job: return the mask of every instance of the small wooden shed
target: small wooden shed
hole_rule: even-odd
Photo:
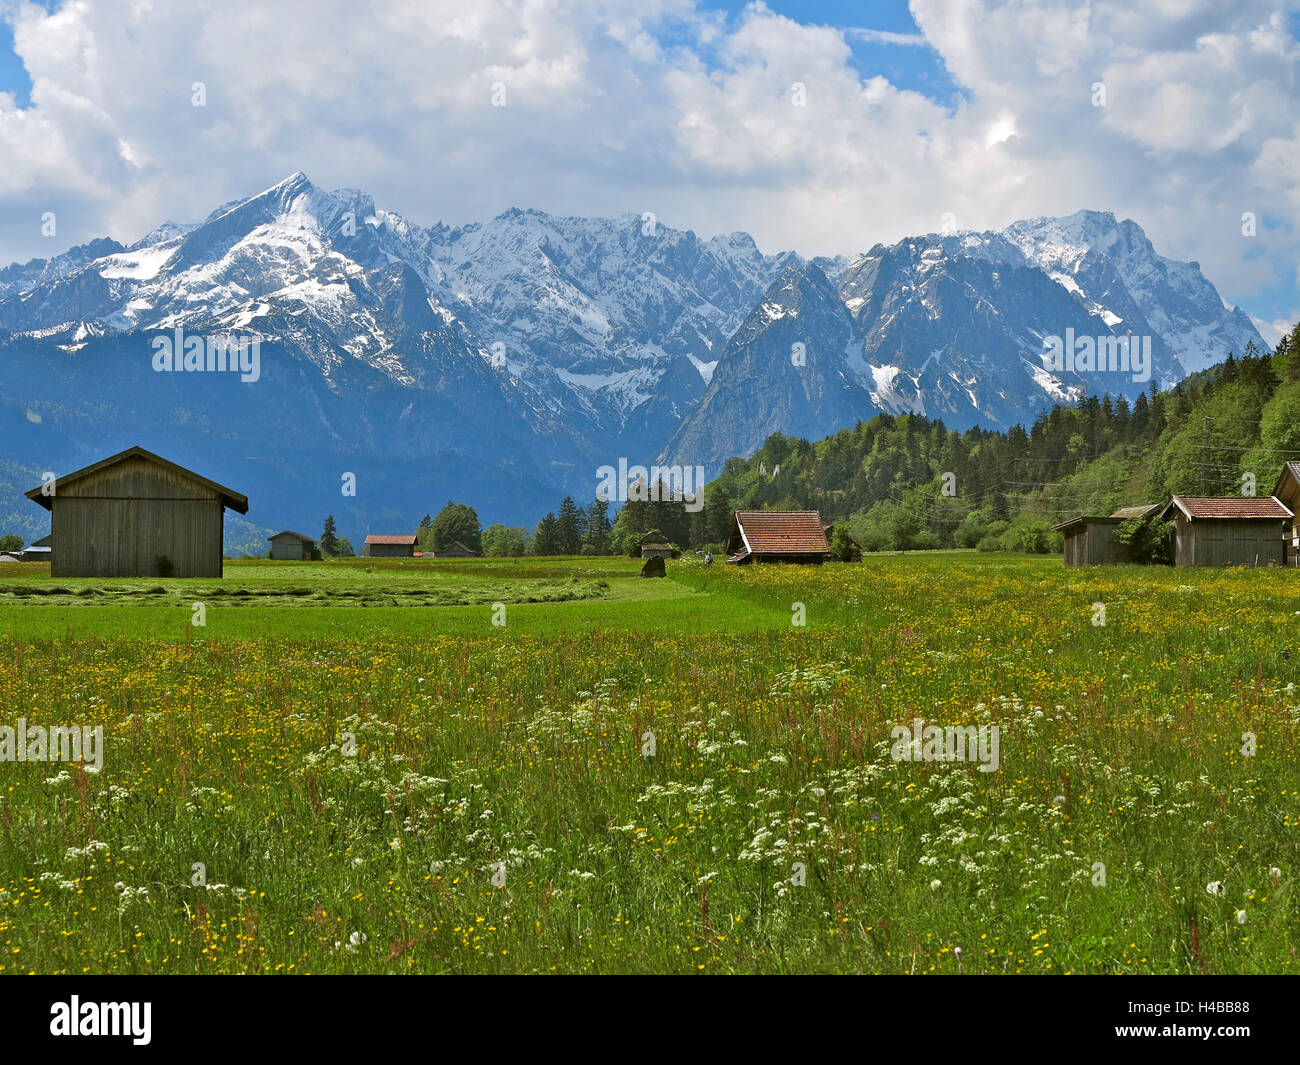
[[[1300,510],[1300,462],[1286,462],[1274,488],[1273,496],[1293,512],[1293,516],[1286,524],[1283,531],[1284,549],[1284,564],[1292,566],[1300,565],[1300,516],[1295,516]]]
[[[23,561],[53,562],[53,535],[47,535],[29,544],[22,552],[21,556]]]
[[[477,553],[461,542],[457,540],[437,551],[434,557],[441,558],[460,558],[477,557]]]
[[[1202,497],[1174,496],[1161,513],[1161,517],[1173,521],[1175,538],[1174,565],[1262,566],[1283,563],[1283,531],[1294,519],[1293,511],[1274,497]]]
[[[1072,567],[1124,564],[1131,561],[1124,545],[1115,541],[1114,534],[1122,522],[1128,519],[1145,515],[1156,508],[1157,504],[1124,507],[1107,516],[1081,516],[1053,526],[1053,531],[1062,532],[1064,539],[1063,564]]]
[[[52,535],[60,544],[51,566],[52,577],[221,577],[223,570],[224,511],[228,507],[243,515],[249,510],[247,497],[137,446],[119,453],[27,492],[27,497],[51,512]]]
[[[299,561],[312,559],[316,555],[317,545],[316,540],[303,534],[285,530],[268,538],[271,544],[271,559],[276,560],[292,560]]]
[[[416,535],[395,535],[373,534],[366,537],[362,553],[364,557],[412,557],[419,542]]]
[[[728,564],[747,564],[751,562],[770,562],[822,564],[830,549],[819,511],[737,511],[734,515],[727,546]]]
[[[651,541],[643,541],[640,546],[642,560],[653,559],[670,559],[674,553],[671,545],[665,542]]]

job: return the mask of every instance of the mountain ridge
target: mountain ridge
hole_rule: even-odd
[[[588,219],[514,207],[483,223],[421,225],[381,208],[361,189],[325,191],[298,172],[252,196],[227,202],[197,223],[165,222],[131,245],[102,237],[52,257],[0,268],[0,349],[25,368],[0,385],[0,419],[16,455],[43,469],[88,462],[121,441],[121,423],[140,425],[193,461],[234,432],[292,441],[300,461],[248,455],[241,475],[278,501],[266,524],[291,527],[319,521],[330,508],[318,494],[339,467],[369,463],[387,498],[351,506],[365,531],[392,513],[441,505],[427,490],[483,498],[488,516],[521,522],[561,494],[592,495],[595,468],[627,455],[634,463],[669,457],[713,472],[775,431],[818,437],[882,412],[926,414],[958,428],[1026,423],[1054,403],[1107,392],[1132,396],[1146,384],[1054,371],[1045,364],[1044,337],[1066,331],[1107,338],[1136,327],[1153,337],[1152,377],[1166,384],[1260,338],[1239,308],[1227,309],[1197,266],[1159,257],[1137,222],[1094,211],[1017,222],[1000,231],[924,235],[875,246],[863,255],[806,259],[792,251],[765,255],[743,230],[703,239],[642,214]],[[204,384],[201,376],[160,380],[148,367],[148,339],[178,326],[191,333],[257,335],[263,342],[263,395]],[[397,464],[436,461],[440,476],[404,478]]]

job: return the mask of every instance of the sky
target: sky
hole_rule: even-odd
[[[1300,320],[1300,0],[863,0],[726,0],[375,0],[231,0],[167,4],[159,0],[0,1],[0,264],[46,257],[103,235],[129,244],[165,221],[198,221],[220,204],[261,191],[299,169],[323,188],[354,187],[415,223],[465,225],[519,206],[572,215],[655,214],[659,222],[706,236],[743,229],[767,252],[850,255],[955,221],[958,229],[998,229],[1017,219],[1095,209],[1136,220],[1165,257],[1197,261],[1228,304],[1244,307],[1268,342]]]

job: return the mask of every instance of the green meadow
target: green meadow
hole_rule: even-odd
[[[1300,795],[1297,674],[1300,572],[1281,570],[1065,569],[1056,558],[937,551],[868,557],[860,564],[734,568],[674,559],[667,580],[642,580],[634,559],[354,560],[319,563],[228,562],[222,580],[59,580],[37,564],[0,565],[0,759],[6,726],[102,728],[102,764],[0,760],[0,971],[48,973],[565,972],[1271,973],[1295,971]],[[996,749],[922,744],[925,725],[996,736]]]

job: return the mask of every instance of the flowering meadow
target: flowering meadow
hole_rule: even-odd
[[[55,973],[575,972],[1268,973],[1297,971],[1300,857],[1300,573],[1283,570],[1064,569],[1058,559],[937,553],[869,558],[861,564],[732,568],[670,561],[668,581],[641,581],[627,559],[535,560],[512,571],[477,561],[404,567],[298,566],[293,581],[341,589],[364,584],[370,606],[345,605],[347,597],[237,596],[275,581],[272,563],[228,563],[223,581],[170,581],[163,603],[117,582],[77,582],[52,605],[14,589],[52,584],[31,565],[0,571],[0,724],[103,726],[103,766],[0,759],[0,972]],[[941,726],[999,726],[998,771],[961,761],[894,760],[890,730],[918,719]],[[209,604],[205,626],[192,625],[194,601]]]

